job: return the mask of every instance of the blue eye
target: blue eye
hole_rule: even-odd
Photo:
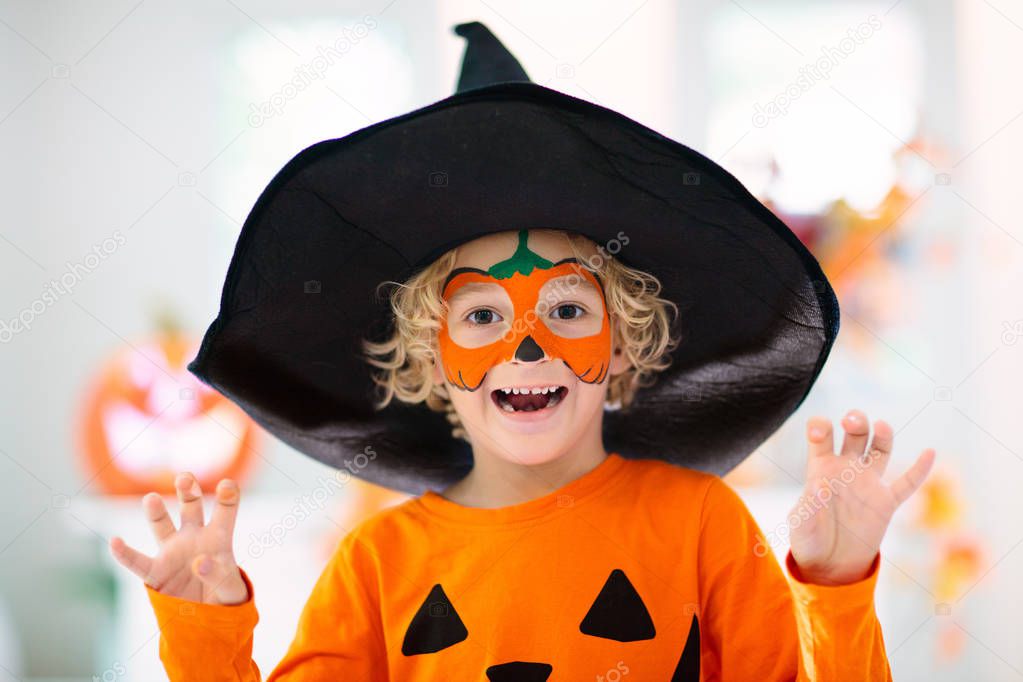
[[[552,316],[560,320],[565,320],[576,319],[586,314],[586,311],[581,306],[574,304],[563,304],[556,307],[552,313]],[[569,310],[574,309],[578,311],[576,315],[564,316],[561,312],[567,309]]]
[[[469,313],[466,318],[470,325],[477,326],[485,326],[502,320],[502,318],[493,310],[483,308],[475,310]],[[483,315],[482,319],[473,317],[478,315]]]

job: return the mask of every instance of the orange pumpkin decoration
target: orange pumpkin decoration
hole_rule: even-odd
[[[964,514],[962,498],[957,481],[948,471],[934,471],[921,487],[918,505],[918,512],[915,522],[927,530],[935,531],[945,529],[953,529],[958,527]]]
[[[86,486],[95,484],[106,494],[174,493],[173,481],[177,472],[190,471],[197,477],[205,493],[212,492],[220,479],[228,476],[240,482],[250,471],[259,437],[255,423],[233,402],[204,384],[187,371],[186,364],[196,353],[199,342],[181,333],[175,324],[167,318],[161,321],[161,330],[151,338],[119,351],[104,362],[87,387],[81,406],[76,431],[76,445],[88,479]]]

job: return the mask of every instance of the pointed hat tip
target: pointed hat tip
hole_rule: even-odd
[[[478,21],[459,23],[453,27],[454,33],[467,39],[463,56],[461,72],[456,92],[482,87],[501,82],[516,81],[531,81],[519,62],[484,24]]]
[[[478,21],[474,21],[470,22],[466,22],[458,24],[453,27],[453,32],[458,35],[464,37],[468,36],[472,32],[476,31],[480,28],[486,29],[485,25]]]

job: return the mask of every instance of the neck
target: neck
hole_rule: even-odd
[[[601,443],[597,443],[574,449],[546,462],[528,465],[521,464],[505,455],[499,455],[482,448],[474,448],[474,467],[467,476],[442,491],[442,496],[463,506],[487,508],[494,508],[522,503],[551,493],[595,468],[606,459],[607,454]]]

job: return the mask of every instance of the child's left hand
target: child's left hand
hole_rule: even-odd
[[[835,455],[831,420],[814,416],[807,422],[808,450],[807,477],[803,495],[792,511],[800,521],[792,526],[790,536],[792,554],[805,580],[816,584],[835,585],[853,583],[867,576],[895,510],[916,491],[928,474],[934,461],[935,451],[930,448],[924,450],[913,465],[890,485],[881,480],[891,455],[893,436],[892,427],[880,419],[874,423],[874,435],[870,450],[863,454],[870,433],[866,415],[858,410],[852,410],[841,420],[845,433],[840,454]]]

